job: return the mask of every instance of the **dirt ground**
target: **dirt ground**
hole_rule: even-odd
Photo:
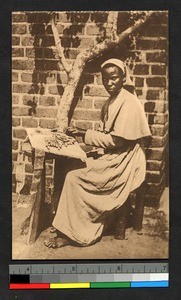
[[[160,204],[160,208],[156,210],[156,209],[145,207],[143,226],[143,230],[138,233],[129,227],[126,232],[126,240],[116,240],[113,235],[103,236],[100,242],[88,247],[82,247],[68,246],[56,249],[50,249],[44,246],[44,241],[47,237],[54,236],[50,232],[50,228],[43,231],[34,244],[28,245],[26,243],[26,236],[21,234],[21,225],[28,215],[30,210],[29,196],[21,196],[18,204],[16,203],[17,195],[13,194],[13,203],[12,207],[13,211],[12,230],[12,259],[20,260],[33,259],[53,260],[70,259],[151,259],[163,259],[168,258],[169,220],[169,193],[168,188],[166,188],[161,198]]]

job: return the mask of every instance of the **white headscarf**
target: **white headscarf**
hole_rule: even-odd
[[[101,65],[101,69],[107,65],[110,64],[114,65],[118,67],[122,70],[124,78],[123,79],[123,87],[127,90],[133,94],[135,94],[136,96],[135,89],[134,85],[130,77],[129,72],[127,67],[123,61],[115,58],[116,59],[110,59],[106,61]]]

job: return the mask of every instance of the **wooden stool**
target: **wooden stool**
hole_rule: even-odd
[[[144,209],[145,189],[145,182],[143,182],[140,187],[136,190],[135,191],[136,195],[133,222],[133,229],[137,231],[141,231],[142,227]],[[129,217],[130,215],[131,205],[129,197],[124,204],[118,209],[117,214],[118,220],[116,224],[116,228],[115,233],[114,235],[115,239],[119,239],[121,240],[125,239],[125,234]]]

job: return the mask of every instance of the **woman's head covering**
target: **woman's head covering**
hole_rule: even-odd
[[[116,66],[120,68],[122,70],[124,78],[123,76],[123,86],[127,91],[131,92],[131,93],[136,95],[135,90],[135,88],[133,83],[130,77],[129,72],[127,67],[123,61],[115,58],[116,59],[110,59],[106,61],[101,65],[101,69],[102,69],[107,65],[111,64]]]

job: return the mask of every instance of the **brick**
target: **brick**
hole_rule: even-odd
[[[30,73],[22,73],[21,76],[21,81],[26,82],[32,82],[32,75],[34,74]]]
[[[12,27],[12,33],[15,34],[25,34],[27,30],[26,29],[26,25],[22,24],[13,24]]]
[[[125,60],[128,66],[130,66],[130,61],[132,64],[132,62],[136,63],[137,62],[142,62],[146,59],[144,59],[145,55],[144,52],[140,51],[137,51],[133,50],[135,51],[131,50],[133,51],[126,51],[126,58]]]
[[[66,73],[64,72],[60,72],[62,73],[58,72],[57,75],[57,82],[60,84],[67,84],[68,82],[68,77]],[[56,74],[55,76],[55,81],[56,79]]]
[[[39,126],[43,128],[47,128],[51,129],[56,127],[56,123],[55,119],[40,119],[39,124]]]
[[[154,75],[166,75],[166,66],[164,65],[153,65],[151,68],[151,73]]]
[[[57,18],[57,20],[64,23],[69,22],[70,22],[70,13],[65,13],[59,12]]]
[[[31,102],[33,102],[37,103],[38,101],[38,97],[33,95],[23,95],[23,105],[29,105],[33,103]]]
[[[48,12],[40,12],[42,13],[38,12],[37,15],[37,22],[44,23],[49,23],[50,19],[50,13]]]
[[[94,82],[94,75],[92,74],[83,73],[80,81],[80,85],[93,84]]]
[[[78,102],[76,107],[78,108],[82,108],[89,109],[93,108],[93,99],[88,98],[86,99],[85,97],[84,99],[80,99]]]
[[[21,121],[20,122],[20,118],[18,118],[12,117],[12,126],[15,126],[13,127],[18,126],[19,126]]]
[[[79,110],[75,110],[73,116],[74,119],[77,120],[89,120],[93,121],[100,120],[100,112],[92,110],[93,111],[89,110],[85,111]]]
[[[53,71],[51,70],[59,70],[59,66],[61,66],[61,65],[60,63],[59,65],[59,60],[37,60],[36,63],[36,68],[37,70],[41,70],[45,71],[49,70]],[[61,67],[60,70],[65,70],[63,69],[65,68]]]
[[[36,110],[36,116],[41,118],[44,117],[50,118],[54,117],[52,118],[56,117],[57,112],[57,108],[39,108],[39,106]]]
[[[30,23],[36,23],[37,21],[37,12],[26,12],[27,18],[27,22]]]
[[[76,121],[75,122],[75,126],[79,128],[88,130],[89,129],[93,129],[93,124],[90,122]]]
[[[109,95],[107,91],[106,91],[104,87],[96,86],[98,87],[94,86],[89,86],[85,87],[84,93],[85,95],[94,96],[101,96],[105,97],[103,96],[108,97]]]
[[[147,93],[146,99],[149,100],[159,100],[160,98],[160,90],[148,90]]]
[[[15,46],[20,44],[20,37],[18,36],[12,36],[12,46]]]
[[[90,25],[88,26],[87,26],[86,30],[86,34],[89,35],[96,35],[100,34],[102,30],[100,29],[101,28],[95,25]]]
[[[136,43],[136,46],[137,50],[147,50],[151,49],[150,50],[154,49],[165,50],[167,49],[167,40],[165,39],[158,39],[154,40],[150,39],[138,39]]]
[[[149,112],[164,113],[165,111],[165,103],[161,101],[150,101],[146,102],[144,106],[145,110],[145,112]]]
[[[97,109],[101,109],[105,102],[105,100],[94,100],[94,108]]]
[[[25,167],[25,172],[28,173],[33,173],[33,168],[32,164],[26,164]]]
[[[165,146],[166,143],[168,139],[168,137],[169,136],[165,135],[162,137],[157,137],[153,136],[151,142],[150,147],[156,148],[157,147],[161,147]]]
[[[159,14],[155,14],[151,16],[152,21],[153,19],[153,24],[157,23],[158,24],[168,24],[168,12],[166,11],[159,11]]]
[[[12,13],[12,22],[17,22],[15,23],[22,22],[26,22],[27,21],[27,17],[25,13],[21,13],[19,12],[17,13]]]
[[[29,58],[42,58],[43,54],[43,49],[39,48],[35,47],[37,48],[27,48],[26,51],[26,56]]]
[[[45,48],[44,51],[44,57],[48,59],[49,58],[55,58],[55,56],[57,53],[56,49],[49,48]]]
[[[14,129],[13,132],[13,136],[14,138],[25,139],[27,135],[27,133],[25,129]]]
[[[27,118],[22,118],[22,126],[26,128],[30,127],[33,128],[34,128],[38,127],[38,120],[32,117],[25,117]]]
[[[154,22],[156,21],[149,19],[146,26],[143,26],[139,28],[139,32],[140,36],[151,37],[159,37],[157,38],[163,37],[167,38],[168,36],[168,28],[167,24],[168,20],[167,18],[167,22],[164,23],[166,24],[160,24],[160,22]],[[159,17],[159,18],[161,21],[160,16],[160,14]]]
[[[150,126],[152,135],[158,136],[162,136],[165,135],[165,134],[168,129],[168,127],[163,125],[153,124],[155,125]]]
[[[34,46],[34,37],[30,35],[29,36],[21,37],[21,42],[23,46]]]
[[[34,68],[34,60],[12,60],[12,69],[21,70],[33,70]]]
[[[90,38],[82,38],[80,41],[80,43],[78,47],[79,48],[88,48],[89,50],[89,48],[94,46],[94,40]],[[76,47],[76,42],[74,42],[72,46],[75,47]]]
[[[12,48],[12,57],[24,57],[24,49],[22,48]]]
[[[165,51],[160,51],[162,52],[147,53],[146,52],[146,56],[147,62],[156,62],[163,63],[167,62],[167,57]]]
[[[95,12],[91,13],[91,21],[97,23],[103,23],[107,22],[108,14],[107,12]]]
[[[36,45],[34,46],[38,47],[42,46],[43,47],[50,47],[55,45],[54,38],[53,36],[44,36],[44,37],[43,39],[38,41],[38,39]]]
[[[48,89],[50,94],[56,95],[60,94],[58,95],[63,95],[64,89],[65,88],[61,85],[57,85],[55,86],[49,86]]]
[[[156,171],[160,171],[162,167],[163,163],[163,161],[151,161],[147,160],[147,169],[146,167],[147,170]]]
[[[156,124],[160,124],[164,125],[167,121],[166,116],[165,114],[149,114],[148,117],[148,121],[149,125]]]
[[[163,158],[164,150],[162,146],[162,148],[160,147],[161,148],[147,149],[146,148],[146,153],[147,159],[152,160],[157,160],[161,161]]]
[[[17,161],[17,159],[18,153],[16,152],[12,152],[12,159],[13,161]]]
[[[31,85],[27,84],[26,85],[22,84],[13,84],[12,91],[16,93],[29,93],[31,89]]]
[[[143,65],[141,64],[137,65],[139,64],[135,65],[134,71],[133,74],[138,75],[147,75],[149,72],[149,66],[147,65]]]
[[[77,55],[81,52],[80,51],[79,49],[66,49],[65,52],[67,58],[70,59],[76,59]]]
[[[137,89],[139,88],[135,89],[137,96],[137,97],[141,99],[141,97],[143,94],[143,93],[142,89]]]
[[[159,183],[161,179],[162,175],[160,171],[147,171],[146,176],[146,182],[157,183]]]
[[[41,35],[45,34],[46,28],[44,24],[42,23],[33,23],[29,25],[29,32],[33,35]]]
[[[166,86],[166,78],[162,77],[154,77],[152,78],[146,78],[146,82],[149,87],[161,87],[165,88]]]
[[[53,97],[44,96],[40,96],[39,100],[39,104],[43,106],[54,106],[55,104],[55,98]]]
[[[43,77],[44,77],[44,80],[41,81],[44,82],[48,84],[50,84],[55,83],[57,78],[57,74],[52,72],[53,73],[45,74],[46,73],[42,74],[40,72],[40,78]],[[63,75],[65,75],[64,73],[61,77],[62,80],[62,77],[66,77]]]
[[[101,74],[95,74],[96,78],[96,82],[98,85],[102,85],[102,78]]]
[[[52,178],[50,177],[46,177],[45,180],[45,185],[46,187],[50,187],[52,184]]]
[[[136,77],[135,80],[135,87],[143,87],[144,83],[144,78],[140,77]]]
[[[59,34],[62,34],[64,31],[65,26],[61,24],[57,24],[57,26],[56,26]],[[51,32],[52,34],[52,31]]]
[[[18,140],[12,140],[12,149],[14,150],[18,150],[19,142]]]
[[[17,82],[18,80],[18,73],[14,72],[12,72],[12,82]]]
[[[147,194],[153,195],[157,195],[160,194],[161,191],[165,185],[165,176],[162,176],[161,182],[160,182],[157,184],[152,184],[154,183],[150,184],[147,184],[146,193]]]
[[[18,104],[19,102],[19,95],[12,95],[12,104]]]
[[[28,109],[30,108],[26,107],[13,107],[12,110],[12,115],[15,116],[27,116],[28,114]]]
[[[52,175],[53,171],[53,169],[52,165],[46,164],[46,175]]]

